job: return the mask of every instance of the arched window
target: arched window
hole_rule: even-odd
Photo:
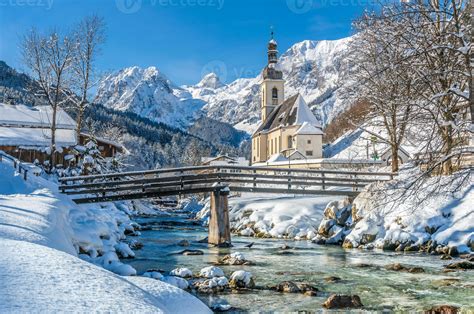
[[[277,99],[278,97],[278,90],[275,86],[272,90],[272,97],[273,99]]]

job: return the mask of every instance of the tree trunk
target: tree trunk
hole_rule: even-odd
[[[54,154],[56,150],[56,138],[55,134],[56,128],[56,121],[57,109],[57,105],[53,105],[55,106],[52,106],[52,111],[51,132],[51,148],[49,162],[50,160],[49,171],[51,171],[53,167],[54,158]]]
[[[84,106],[82,103],[79,107],[77,119],[76,124],[77,122],[76,129],[76,139],[78,144],[79,144],[82,124],[82,121],[84,113]]]
[[[398,149],[398,145],[396,144],[392,144],[391,147],[392,158],[391,167],[391,171],[394,173],[399,171],[399,162]]]

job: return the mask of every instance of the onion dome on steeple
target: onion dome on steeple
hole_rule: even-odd
[[[266,67],[264,68],[263,73],[263,78],[266,79],[282,79],[283,75],[281,71],[277,69],[278,56],[277,43],[275,39],[274,38],[274,33],[272,29],[271,34],[271,38],[269,42],[268,43],[268,48],[267,52],[268,58],[268,63]]]

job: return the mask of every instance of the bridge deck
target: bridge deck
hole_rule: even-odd
[[[342,195],[355,196],[368,184],[393,178],[393,173],[295,169],[255,167],[221,166],[199,166],[193,167],[176,168],[86,176],[60,178],[60,189],[62,193],[79,196],[73,200],[77,203],[86,203],[147,198],[152,198],[176,195],[207,193],[229,187],[231,191],[240,192],[287,194],[326,195]]]

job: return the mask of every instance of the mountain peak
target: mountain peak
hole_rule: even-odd
[[[213,72],[206,74],[196,86],[201,88],[205,88],[216,89],[221,87],[225,85],[221,83],[217,74]]]

